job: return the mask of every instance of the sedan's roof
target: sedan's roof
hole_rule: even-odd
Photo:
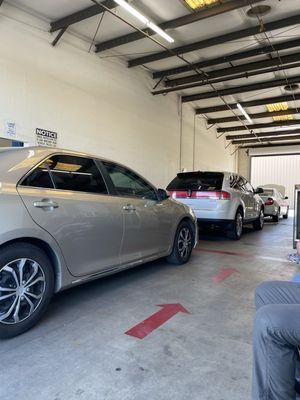
[[[15,184],[33,167],[40,162],[45,158],[50,155],[58,153],[69,154],[94,158],[104,160],[103,158],[81,152],[57,148],[45,147],[31,146],[33,147],[11,148],[0,148],[0,184],[4,182],[9,183],[13,183]]]

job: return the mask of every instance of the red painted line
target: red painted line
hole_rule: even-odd
[[[235,256],[246,257],[254,257],[253,255],[242,253],[226,251],[213,249],[208,249],[196,248],[195,251],[202,252],[213,253],[227,255]]]
[[[219,283],[223,281],[233,274],[234,273],[239,272],[236,269],[232,268],[224,268],[220,270],[220,271],[216,276],[212,277],[212,281],[215,283]]]
[[[180,312],[185,313],[189,313],[181,304],[177,303],[178,304],[167,304],[159,305],[159,307],[163,307],[159,311],[155,313],[148,318],[143,321],[126,332],[124,334],[135,337],[139,339],[143,339],[147,336],[154,330],[158,328],[178,313]]]

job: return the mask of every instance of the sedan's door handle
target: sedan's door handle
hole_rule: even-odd
[[[33,203],[34,207],[38,208],[47,209],[54,209],[59,207],[58,203],[52,201],[48,199],[44,199],[40,201],[36,201]]]
[[[128,211],[135,211],[136,210],[134,206],[130,204],[129,204],[125,206],[123,206],[123,210]]]

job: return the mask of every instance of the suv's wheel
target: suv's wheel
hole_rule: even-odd
[[[264,213],[263,209],[261,209],[259,215],[259,217],[253,222],[253,226],[254,230],[262,230],[264,225]]]
[[[277,214],[272,216],[272,218],[273,222],[277,222],[275,223],[279,222],[280,214],[280,210],[279,208]]]
[[[289,209],[289,208],[288,206],[286,214],[283,215],[284,220],[285,219],[288,219]]]
[[[172,253],[167,257],[167,261],[172,264],[176,264],[179,265],[184,264],[188,262],[191,256],[193,248],[194,240],[194,231],[190,223],[183,221],[179,225],[177,229],[173,246]]]
[[[15,243],[1,250],[0,255],[0,338],[10,338],[25,332],[36,324],[46,309],[49,303],[54,290],[54,275],[52,267],[49,260],[43,251],[39,248],[33,245],[25,243]]]
[[[227,237],[233,240],[238,240],[241,238],[243,230],[243,216],[241,211],[239,209],[236,214],[235,219],[233,223],[232,229],[227,232]]]

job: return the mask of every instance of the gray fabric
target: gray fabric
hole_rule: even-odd
[[[253,357],[253,377],[252,400],[296,400],[296,394],[294,389],[296,370],[296,363],[299,359],[298,350],[297,348],[300,344],[300,284],[292,282],[266,282],[257,287],[255,293],[255,304],[257,309],[254,322],[253,345],[254,352]]]

